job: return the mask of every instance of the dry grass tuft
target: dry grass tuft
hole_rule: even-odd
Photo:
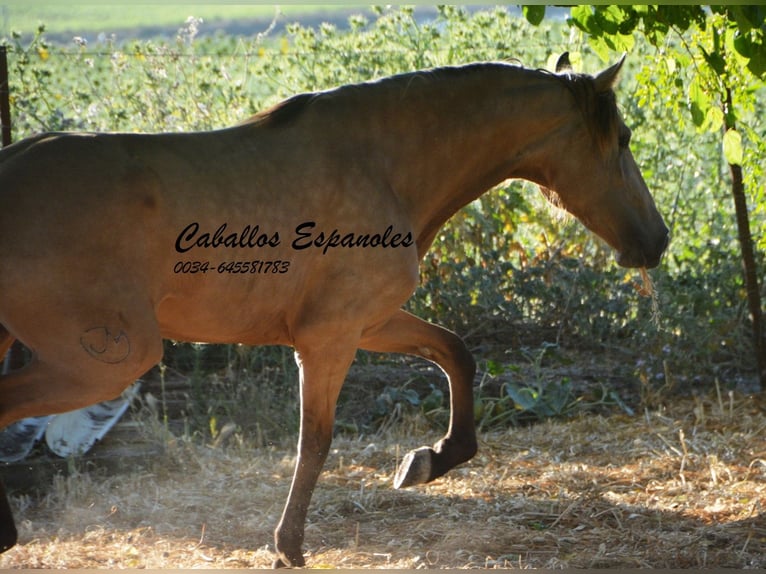
[[[695,399],[639,416],[584,417],[566,422],[551,422],[482,436],[479,456],[430,485],[397,492],[390,487],[396,460],[409,449],[438,437],[391,435],[355,439],[337,438],[310,512],[306,541],[309,566],[349,568],[535,568],[588,567],[637,568],[766,567],[766,410],[763,403],[751,397],[736,397],[729,402]],[[237,568],[270,567],[272,530],[278,519],[292,473],[293,456],[290,449],[266,448],[251,450],[241,441],[218,449],[170,439],[163,458],[147,460],[144,468],[112,473],[93,471],[56,479],[45,497],[18,496],[12,500],[20,528],[20,544],[0,557],[0,568]]]
[[[642,285],[636,285],[636,288],[639,294],[644,297],[654,296],[655,292],[653,282],[646,268],[643,267],[639,269],[642,280]]]

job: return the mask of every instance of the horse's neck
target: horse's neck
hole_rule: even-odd
[[[482,77],[483,71],[454,78],[433,80],[429,83],[416,78],[399,92],[391,91],[388,119],[379,136],[388,156],[388,178],[394,191],[406,207],[421,253],[425,252],[441,226],[458,210],[492,187],[511,177],[524,178],[543,183],[545,149],[566,116],[553,102],[561,96],[562,86],[541,74],[518,70],[504,75],[490,69],[491,76]]]

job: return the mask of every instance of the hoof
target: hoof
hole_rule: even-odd
[[[0,553],[4,553],[11,548],[16,545],[17,541],[17,533],[15,527],[13,527],[6,532],[0,533]]]
[[[17,543],[17,531],[9,503],[4,491],[2,484],[0,484],[0,553],[7,551]]]
[[[421,447],[408,453],[404,458],[394,478],[394,487],[397,489],[428,482],[431,478],[434,452],[430,447]]]

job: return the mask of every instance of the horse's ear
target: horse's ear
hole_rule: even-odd
[[[568,52],[564,52],[558,59],[555,68],[555,72],[558,73],[564,72],[568,72],[572,71],[572,68]]]
[[[597,74],[594,79],[597,93],[605,92],[613,88],[616,83],[618,76],[626,57],[625,52],[617,63]]]

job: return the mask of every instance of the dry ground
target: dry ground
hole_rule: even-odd
[[[314,499],[307,529],[306,547],[309,567],[370,568],[557,568],[561,567],[664,568],[721,567],[766,568],[766,410],[763,399],[740,396],[730,401],[696,399],[637,416],[590,416],[482,435],[480,455],[448,476],[424,487],[396,491],[390,486],[397,458],[409,449],[436,438],[419,420],[406,421],[406,435],[337,439]],[[270,567],[272,530],[280,514],[294,463],[291,447],[249,449],[236,434],[223,447],[200,446],[154,432],[166,452],[115,472],[96,468],[55,479],[47,494],[13,496],[21,543],[0,557],[0,568],[192,568]]]

